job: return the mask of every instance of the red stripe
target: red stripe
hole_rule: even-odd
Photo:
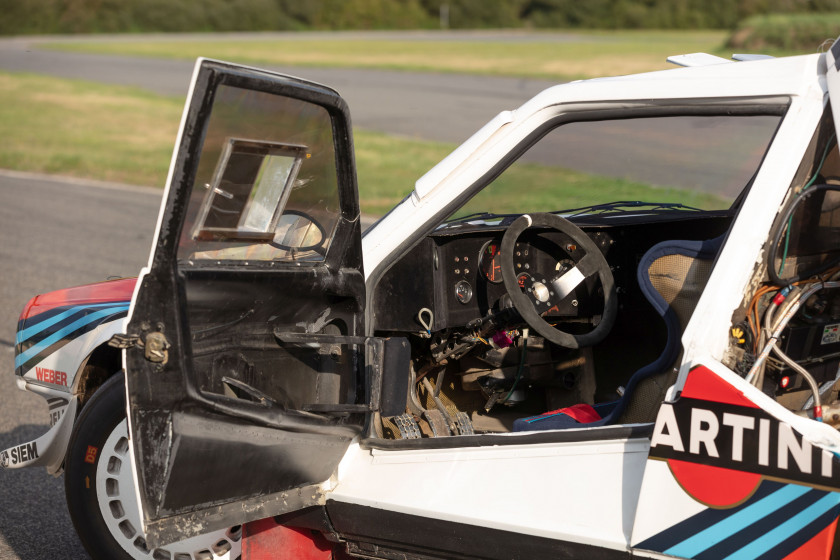
[[[828,560],[831,556],[837,524],[835,520],[828,526],[798,549],[786,556],[784,560],[809,560],[824,559]]]
[[[21,315],[21,320],[61,306],[127,301],[131,299],[137,279],[133,278],[118,279],[59,290],[36,296],[27,303]]]
[[[694,368],[689,373],[680,396],[703,400],[753,408],[760,408],[746,396],[739,390],[724,380],[707,367],[701,365]]]

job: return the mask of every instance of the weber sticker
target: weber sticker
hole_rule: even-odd
[[[36,377],[38,381],[67,387],[67,373],[62,371],[54,370],[40,367],[36,367]]]
[[[831,344],[835,343],[840,342],[840,324],[829,324],[824,327],[821,340],[821,345]]]

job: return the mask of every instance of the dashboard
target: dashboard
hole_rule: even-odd
[[[502,264],[499,253],[506,227],[502,224],[459,224],[439,228],[410,250],[385,273],[375,288],[374,309],[375,328],[379,331],[413,332],[434,331],[463,327],[511,305],[501,275]],[[574,221],[593,241],[605,255],[615,279],[619,302],[631,306],[643,299],[635,278],[637,264],[647,249],[663,239],[708,239],[724,233],[731,217],[716,213],[697,213],[673,212],[667,218],[606,219],[597,217]],[[520,287],[527,288],[536,281],[544,284],[572,267],[585,253],[562,231],[527,229],[517,241],[512,262]],[[557,304],[544,304],[532,298],[538,312],[546,318],[572,322],[589,322],[603,311],[603,297],[597,277],[591,276],[580,283],[570,294]]]

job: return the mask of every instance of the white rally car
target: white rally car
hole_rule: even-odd
[[[828,53],[778,59],[738,56],[736,62],[700,54],[674,57],[681,69],[560,85],[546,90],[516,110],[503,112],[418,181],[407,197],[361,236],[351,125],[344,100],[328,87],[273,73],[209,60],[198,61],[168,179],[149,263],[138,278],[78,288],[34,298],[20,318],[15,366],[19,385],[49,399],[54,426],[44,437],[2,452],[4,467],[44,465],[53,473],[65,469],[68,503],[81,538],[93,556],[104,558],[370,558],[828,558],[835,553],[840,500],[840,185],[840,154],[832,106],[840,103],[839,42]]]

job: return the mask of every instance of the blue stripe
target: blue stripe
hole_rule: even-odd
[[[107,308],[85,316],[47,337],[35,345],[15,357],[15,368],[19,367],[33,356],[37,355],[40,351],[61,340],[75,331],[89,324],[113,314],[128,310],[129,304]]]
[[[761,500],[785,486],[781,483],[767,480],[762,480],[755,492],[746,502],[734,508],[723,510],[709,508],[698,513],[641,542],[635,544],[637,548],[662,552],[690,538],[700,531],[704,530],[712,525],[727,519],[739,511]]]
[[[712,547],[695,557],[698,560],[719,560],[736,552],[750,544],[759,536],[765,534],[812,505],[825,496],[827,492],[813,489],[772,513],[758,520],[753,524]],[[783,549],[795,550],[796,546],[791,547],[788,545],[797,539],[790,537],[780,545]],[[783,558],[788,554],[775,555],[772,560]],[[806,526],[800,533],[807,530]]]
[[[96,308],[114,306],[116,302],[107,302],[109,303],[94,304],[75,306],[58,314],[36,323],[18,332],[16,342],[19,344],[24,342],[32,336],[61,321],[70,316],[83,310]]]
[[[836,525],[838,518],[838,513],[840,513],[840,504],[827,512],[779,545],[771,549],[756,560],[774,560],[787,557],[805,545],[817,535],[832,525]]]
[[[753,524],[758,520],[771,514],[812,489],[808,487],[790,484],[785,486],[766,497],[702,531],[680,543],[664,551],[665,554],[687,558],[692,558],[736,533]]]
[[[124,311],[115,313],[99,321],[96,321],[76,330],[70,335],[64,338],[42,350],[36,355],[31,357],[25,362],[16,368],[16,375],[22,376],[30,369],[42,361],[50,355],[59,350],[65,345],[72,342],[76,339],[102,326],[104,323],[116,321],[127,316],[129,311],[125,310]],[[29,341],[36,340],[32,344],[38,341],[36,337]],[[45,336],[50,333],[46,333],[38,336]]]
[[[831,492],[811,506],[794,516],[771,531],[763,535],[737,552],[727,557],[727,559],[737,560],[744,559],[753,559],[765,553],[775,546],[784,541],[803,527],[809,524],[836,506],[840,503],[840,496],[836,492]]]

